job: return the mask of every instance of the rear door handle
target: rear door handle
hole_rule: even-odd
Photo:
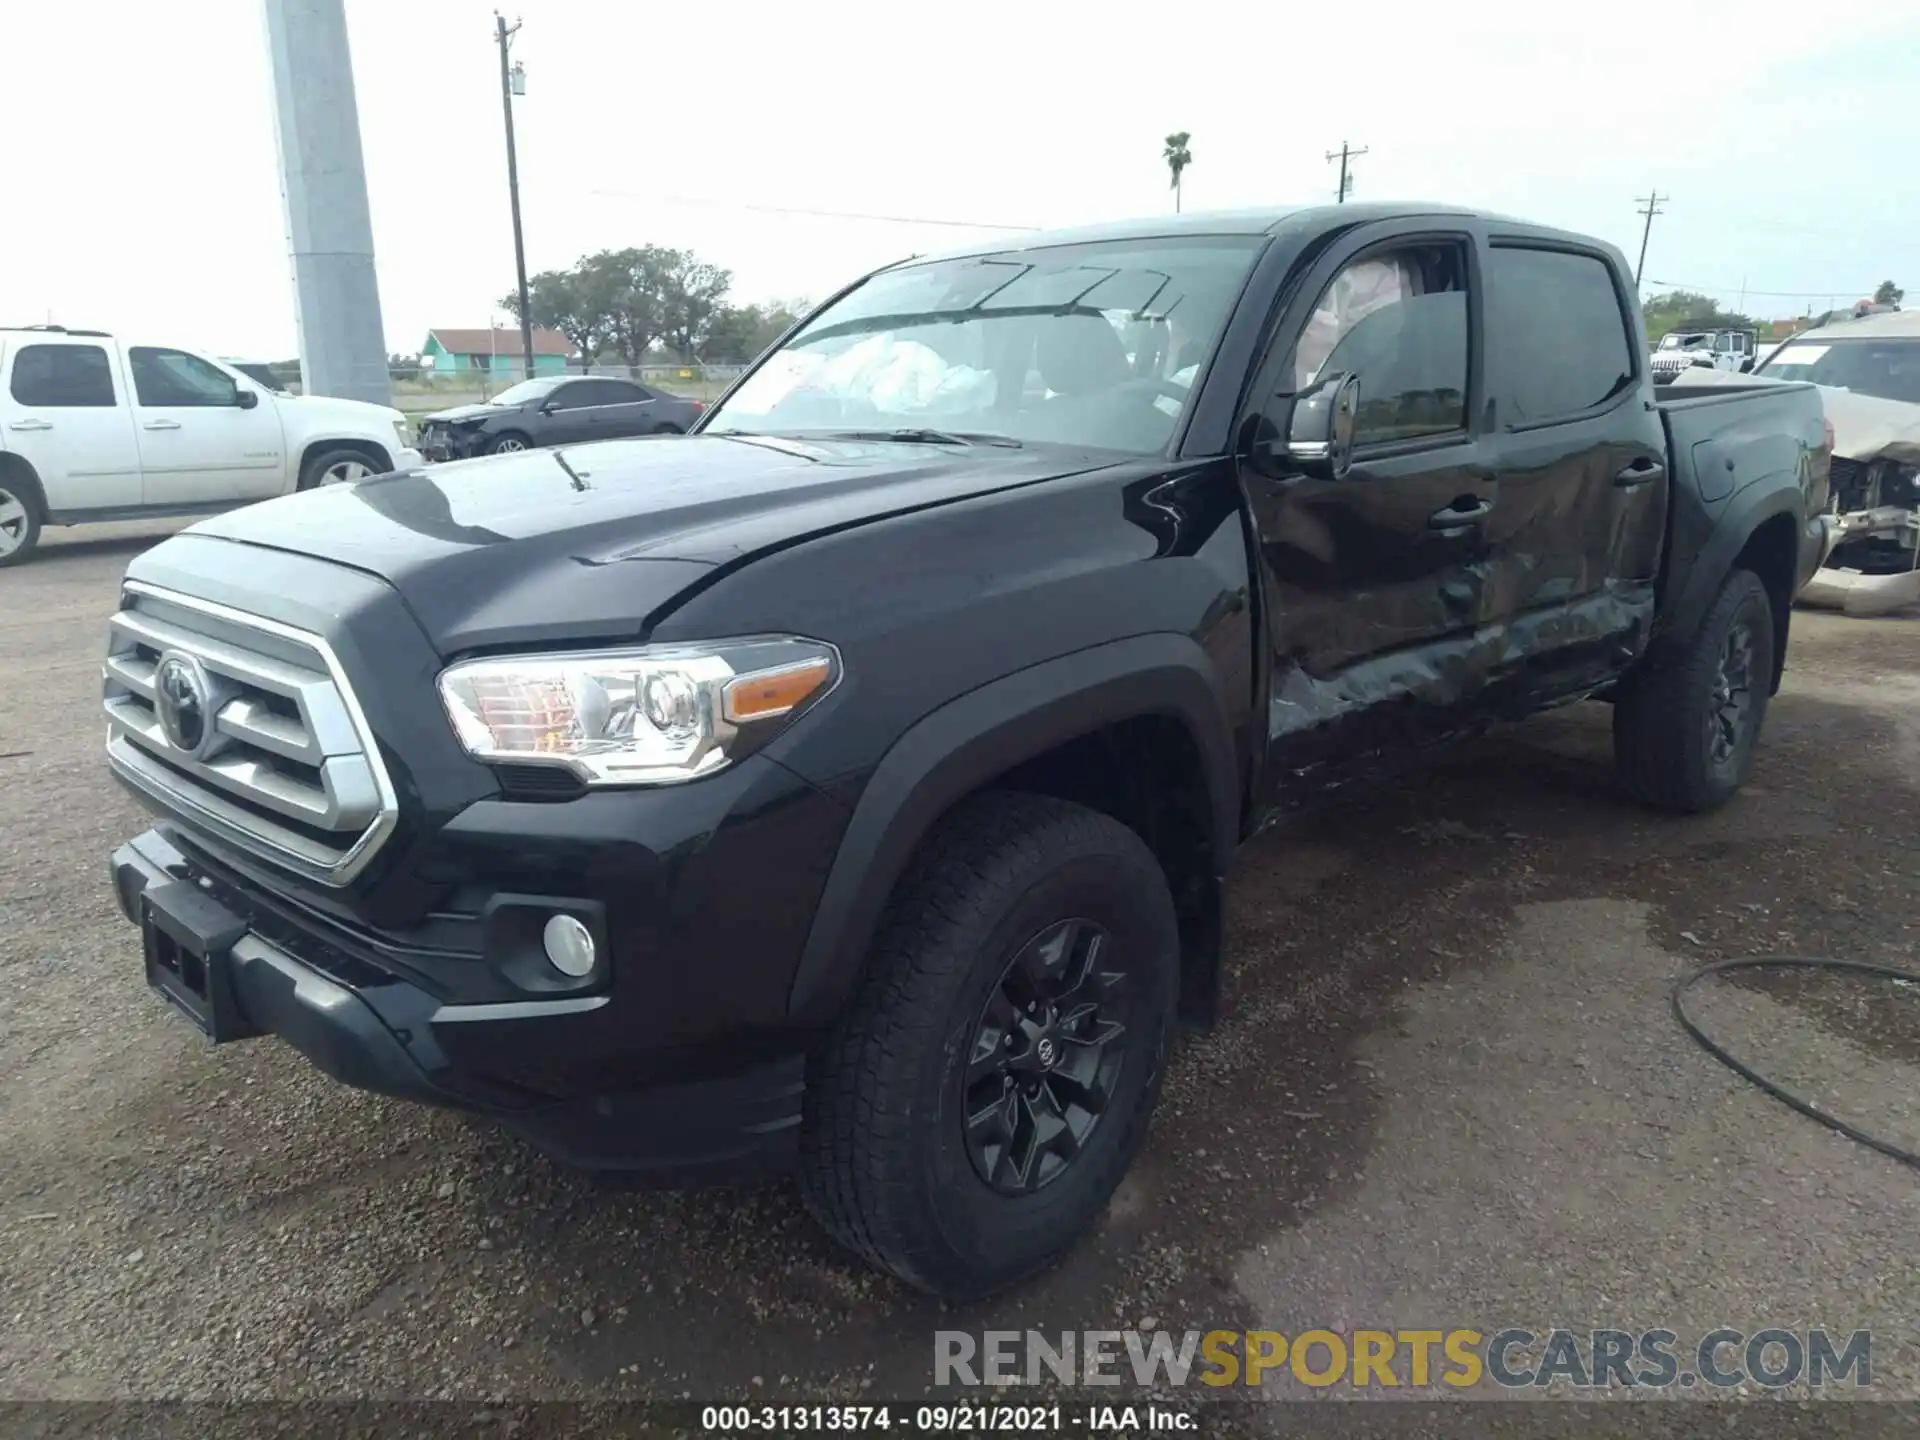
[[[143,428],[154,431],[178,430],[183,427],[177,422],[166,419],[156,419],[145,422]]]
[[[1429,527],[1436,530],[1450,530],[1472,526],[1483,522],[1494,508],[1491,501],[1481,500],[1463,507],[1458,503],[1436,512],[1428,520]]]
[[[1618,488],[1629,489],[1655,481],[1665,475],[1665,467],[1661,462],[1641,456],[1616,473],[1613,482]]]
[[[52,423],[39,419],[31,418],[8,423],[8,429],[16,431],[45,431],[53,428]]]

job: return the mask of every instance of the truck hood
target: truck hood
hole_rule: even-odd
[[[368,402],[330,396],[308,395],[295,396],[282,393],[271,397],[276,405],[298,405],[302,424],[309,427],[319,424],[337,426],[349,432],[362,433],[370,437],[388,435],[394,421],[404,421],[406,417],[397,409]]]
[[[1115,462],[1112,453],[1045,446],[1013,448],[695,435],[616,441],[482,458],[292,494],[202,521],[185,533],[324,558],[380,577],[399,591],[443,655],[506,643],[638,636],[688,587],[760,552],[886,516],[1098,469]]]

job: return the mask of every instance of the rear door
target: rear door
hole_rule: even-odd
[[[1646,360],[1636,342],[1624,279],[1605,252],[1562,242],[1492,234],[1486,259],[1488,364],[1495,433],[1487,440],[1500,475],[1501,501],[1485,532],[1491,564],[1483,624],[1510,628],[1512,638],[1492,679],[1505,697],[1525,706],[1599,682],[1618,671],[1621,645],[1639,646],[1651,622],[1663,540],[1668,488],[1664,432],[1645,385]]]
[[[0,360],[5,382],[0,388],[0,417],[4,422],[4,448],[30,463],[40,479],[48,511],[59,516],[133,510],[142,499],[138,448],[123,378],[116,373],[116,359],[105,345],[72,341],[9,343]]]
[[[657,397],[647,389],[635,383],[613,379],[597,379],[582,382],[583,386],[591,388],[592,398],[589,411],[592,438],[599,439],[627,437],[651,433],[661,421]]]
[[[277,407],[252,385],[200,356],[167,347],[132,346],[127,349],[144,482],[143,499],[148,507],[171,508],[248,501],[275,496],[285,488],[286,463],[281,419]]]
[[[1316,262],[1281,319],[1249,402],[1264,407],[1342,370],[1358,376],[1360,404],[1352,469],[1340,481],[1242,471],[1261,556],[1270,622],[1270,802],[1280,803],[1396,752],[1412,751],[1469,718],[1483,678],[1486,657],[1470,641],[1483,612],[1487,525],[1502,498],[1482,449],[1476,418],[1481,327],[1476,239],[1468,228],[1396,233],[1369,226]]]

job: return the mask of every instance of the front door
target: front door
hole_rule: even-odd
[[[0,446],[25,460],[39,475],[48,509],[58,515],[134,510],[141,502],[140,462],[124,381],[116,376],[114,359],[103,345],[73,342],[31,343],[12,346],[5,359],[6,385],[0,408],[4,429]]]
[[[1270,620],[1269,803],[1282,803],[1404,755],[1463,723],[1478,698],[1488,659],[1472,640],[1483,610],[1487,558],[1486,527],[1501,498],[1473,422],[1474,356],[1480,352],[1475,251],[1468,234],[1408,236],[1321,260],[1310,311],[1298,300],[1281,319],[1275,352],[1285,357],[1264,367],[1260,389],[1294,394],[1341,371],[1358,377],[1360,398],[1352,470],[1340,480],[1246,472],[1245,485],[1262,558]]]
[[[281,422],[274,400],[201,357],[176,349],[134,346],[127,351],[135,398],[135,418],[144,478],[144,504],[153,508],[185,507],[266,499],[290,487]]]
[[[578,380],[559,385],[542,404],[544,420],[537,433],[538,443],[551,446],[584,443],[594,438],[592,407],[595,381]]]

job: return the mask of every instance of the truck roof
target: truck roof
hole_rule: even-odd
[[[1142,217],[1069,228],[1025,232],[914,259],[948,259],[1102,241],[1220,235],[1258,236],[1293,231],[1309,232],[1403,218],[1440,217],[1479,221],[1506,234],[1600,245],[1594,238],[1498,214],[1464,207],[1420,202],[1368,202],[1313,206],[1191,212]]]

